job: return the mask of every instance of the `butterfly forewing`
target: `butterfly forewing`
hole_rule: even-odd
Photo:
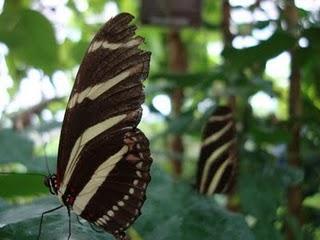
[[[220,106],[213,112],[206,125],[203,133],[203,137],[198,165],[197,176],[197,181],[196,185],[200,193],[208,195],[215,193],[223,193],[227,191],[232,179],[236,162],[235,142],[236,140],[235,126],[231,109],[225,106]]]
[[[144,94],[142,81],[147,77],[149,69],[150,53],[139,49],[139,45],[143,43],[143,38],[135,35],[136,26],[129,23],[134,19],[130,14],[122,13],[111,19],[101,28],[93,39],[81,63],[67,107],[61,133],[58,156],[57,171],[58,196],[63,203],[69,207],[76,213],[89,221],[101,226],[109,232],[117,236],[124,236],[120,233],[129,226],[140,213],[140,209],[144,201],[146,187],[150,180],[149,169],[152,161],[150,156],[149,143],[143,133],[135,127],[140,121],[142,112],[141,105],[144,101]]]

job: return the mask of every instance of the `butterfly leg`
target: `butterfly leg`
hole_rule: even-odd
[[[92,223],[90,223],[90,225],[91,229],[95,231],[96,232],[100,233],[105,232],[104,230],[100,229],[96,229],[96,226]]]
[[[63,205],[60,206],[55,208],[44,212],[42,213],[40,221],[39,230],[37,240],[41,239],[40,238],[42,228],[42,224],[44,215],[50,213],[59,209],[63,207]]]
[[[71,221],[70,208],[67,208],[68,210],[69,225],[69,231],[67,240],[68,239],[69,240],[71,236]]]
[[[80,225],[84,225],[80,220],[78,215],[76,215],[77,220]]]

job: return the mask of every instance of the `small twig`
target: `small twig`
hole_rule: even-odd
[[[55,102],[63,101],[64,97],[55,97],[50,99],[44,100],[41,102],[25,110],[15,113],[8,117],[12,120],[14,128],[14,129],[19,130],[21,130],[29,126],[31,123],[32,116],[35,115],[40,114],[42,110],[46,108],[50,103]]]

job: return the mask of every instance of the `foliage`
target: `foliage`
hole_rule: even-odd
[[[0,67],[0,91],[0,101],[4,91],[10,100],[0,111],[0,239],[36,239],[40,214],[59,205],[57,199],[44,197],[48,191],[43,185],[43,177],[39,174],[47,173],[46,162],[52,172],[55,167],[58,138],[62,114],[66,104],[65,99],[50,103],[44,108],[22,117],[20,110],[13,107],[24,81],[32,82],[28,76],[31,70],[39,72],[41,82],[49,81],[52,85],[56,96],[60,90],[55,83],[57,74],[62,71],[67,81],[73,82],[74,74],[93,35],[102,22],[96,21],[107,4],[116,4],[121,11],[128,11],[137,16],[138,33],[146,39],[146,48],[152,52],[151,72],[146,83],[146,106],[151,113],[143,119],[141,127],[151,140],[151,149],[154,160],[153,177],[142,215],[130,230],[133,240],[144,239],[249,239],[285,239],[285,223],[296,226],[296,239],[320,239],[319,202],[320,162],[320,132],[319,128],[320,110],[320,65],[319,61],[320,21],[316,11],[298,8],[299,28],[294,34],[287,29],[284,1],[258,1],[250,6],[232,5],[233,14],[240,10],[252,15],[263,15],[262,19],[241,22],[232,15],[232,32],[234,40],[224,48],[220,55],[210,53],[210,44],[223,43],[222,31],[220,24],[223,13],[221,9],[222,1],[203,1],[203,26],[197,29],[187,28],[181,30],[181,35],[188,57],[188,72],[174,73],[169,68],[168,27],[148,26],[139,24],[139,4],[135,1],[123,0],[115,1],[91,1],[86,10],[81,10],[75,0],[62,1],[53,7],[44,5],[39,1],[21,0],[15,1],[5,0],[0,17]],[[227,102],[229,96],[235,96],[238,133],[239,164],[234,196],[239,214],[231,213],[217,203],[216,198],[206,198],[198,195],[191,187],[194,180],[202,128],[214,105]],[[271,59],[296,48],[296,58],[301,75],[301,90],[303,114],[300,119],[289,119],[288,86],[281,84],[281,77],[267,71]],[[68,213],[62,209],[47,216],[43,224],[43,239],[60,239],[68,234]],[[184,137],[185,155],[179,157],[183,164],[184,174],[178,179],[172,180],[172,170],[168,160],[172,153],[168,147],[168,138],[172,134],[180,134]],[[155,96],[162,94],[169,96],[178,87],[185,92],[180,116],[164,115],[153,101]],[[300,227],[295,218],[288,214],[287,188],[296,185],[301,186],[303,202],[304,224]],[[288,162],[287,147],[291,139],[290,127],[293,122],[301,123],[301,165],[293,168]],[[278,102],[278,108],[274,111],[261,116],[251,103],[252,97],[262,91]],[[73,216],[72,221],[72,236],[76,239],[112,239],[104,233],[95,233],[85,221],[81,226]],[[249,46],[236,46],[235,41],[248,38],[256,40]],[[68,22],[64,23],[57,16],[61,9],[70,15]],[[6,90],[2,82],[5,78],[6,67],[12,84]],[[262,2],[266,2],[275,7],[275,16],[270,15]],[[277,69],[282,70],[289,66],[279,65]],[[20,129],[17,120],[26,124]],[[69,33],[64,36],[60,36],[64,30]],[[269,33],[261,37],[257,33]],[[7,176],[6,172],[17,172]],[[266,106],[260,101],[261,109]]]
[[[230,213],[218,206],[213,200],[198,196],[194,192],[187,183],[180,182],[175,183],[166,175],[158,169],[154,168],[152,174],[153,178],[148,193],[148,197],[145,205],[143,209],[143,216],[133,226],[134,231],[139,236],[143,236],[143,239],[157,240],[166,239],[192,239],[196,238],[207,239],[212,239],[213,235],[216,239],[246,239],[250,240],[254,239],[242,216]],[[52,196],[51,198],[46,198],[38,200],[36,202],[18,207],[15,206],[0,210],[0,222],[6,225],[0,232],[1,239],[17,237],[20,239],[34,239],[38,233],[39,222],[41,213],[47,210],[52,209],[60,205],[56,198]],[[42,227],[44,239],[59,239],[65,237],[68,232],[68,217],[66,209],[64,208],[47,215],[46,216]],[[88,234],[93,239],[106,239],[106,233],[95,233],[85,221],[82,226],[73,216],[72,221],[72,236],[76,239],[87,239]],[[30,176],[25,177],[27,180]]]

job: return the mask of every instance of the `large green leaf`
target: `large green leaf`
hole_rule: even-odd
[[[172,84],[172,86],[186,87],[189,86],[195,87],[197,85],[205,85],[207,88],[212,82],[213,81],[219,79],[219,81],[222,77],[222,73],[218,71],[213,71],[209,72],[187,73],[175,73],[165,72],[153,74],[149,77],[150,82],[151,81],[157,81],[160,79],[165,79]]]
[[[188,184],[180,182],[175,183],[170,179],[168,175],[156,168],[152,173],[153,178],[147,196],[147,200],[145,205],[142,210],[142,214],[137,222],[132,226],[143,240],[166,240],[170,239],[183,240],[195,239],[208,240],[227,240],[231,239],[236,240],[254,240],[252,234],[241,215],[230,213],[216,204],[212,198],[206,198],[198,195]],[[41,213],[54,208],[60,205],[56,198],[52,196],[51,200],[47,199],[43,199],[28,205],[7,207],[0,208],[0,225],[4,226],[0,232],[0,239],[35,239],[38,233],[38,229]],[[42,238],[55,240],[67,237],[68,233],[68,218],[66,209],[64,208],[47,215],[42,225]],[[73,215],[72,222],[72,237],[75,239],[93,239],[109,239],[107,233],[97,233],[92,230],[86,222],[83,226],[77,222]]]
[[[307,207],[312,208],[319,210],[320,210],[320,193],[317,193],[304,199],[303,204],[303,205]]]
[[[3,13],[0,16],[0,40],[6,44],[9,48],[10,52],[20,64],[40,68],[50,74],[56,69],[58,61],[57,53],[58,51],[58,45],[55,36],[53,26],[45,16],[36,11],[28,9],[18,9],[9,7],[7,3]]]
[[[293,47],[296,41],[292,36],[287,33],[280,31],[276,31],[268,40],[262,41],[257,45],[252,47],[240,49],[230,48],[226,48],[223,53],[223,56],[231,62],[232,66],[239,69],[251,66],[258,64],[264,63],[268,60]]]
[[[18,239],[33,240],[37,238],[38,234],[41,214],[46,211],[52,209],[61,205],[56,198],[52,196],[52,198],[39,200],[32,204],[21,206],[17,206],[7,207],[1,210],[0,211],[0,224],[2,226],[0,233],[0,239]],[[68,226],[68,216],[66,207],[58,210],[46,215],[42,224],[42,228],[41,239],[55,240],[60,239],[66,239],[69,231]],[[73,239],[77,239],[84,240],[89,238],[95,240],[103,239],[106,240],[112,240],[111,236],[105,233],[96,233],[85,221],[82,226],[76,219],[74,215],[72,215],[72,225],[71,230]]]
[[[253,230],[257,239],[262,240],[277,239],[281,240],[282,239],[280,231],[276,228],[275,223],[278,218],[279,220],[278,211],[285,200],[286,189],[291,185],[297,184],[301,182],[303,178],[302,172],[298,170],[289,168],[279,162],[275,161],[272,156],[260,150],[261,151],[247,152],[241,152],[241,161],[238,187],[241,201],[241,207],[244,213],[251,215],[256,221]]]
[[[33,175],[30,173],[22,174],[13,173],[9,174],[0,174],[0,197],[5,198],[28,197],[48,193],[48,188],[44,186],[43,181],[44,176],[38,175]]]
[[[74,42],[67,39],[61,46],[60,51],[60,55],[61,65],[66,68],[69,69],[79,64],[84,56],[85,52],[89,45],[89,41],[82,40],[78,42]]]
[[[243,239],[250,240],[254,238],[246,223],[241,215],[231,213],[219,206],[210,198],[199,196],[191,186],[184,182],[173,182],[170,177],[158,169],[154,169],[152,173],[152,179],[145,206],[144,206],[142,215],[134,226],[136,229],[145,240],[159,240],[176,239],[191,240],[195,239],[208,240],[225,240],[234,239],[232,240]]]

